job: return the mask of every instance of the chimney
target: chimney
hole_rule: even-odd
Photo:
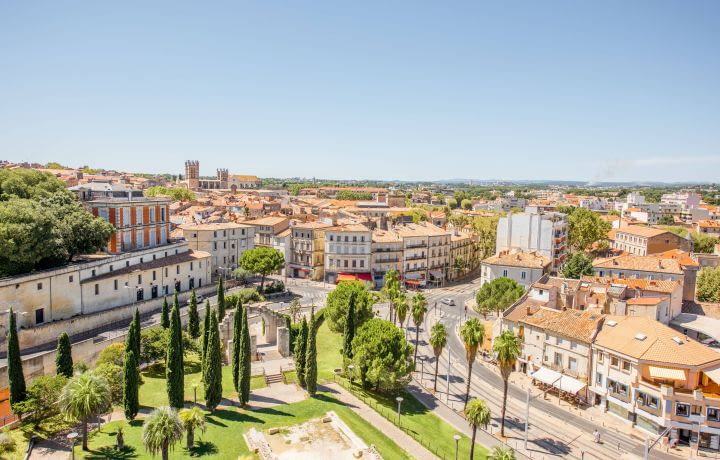
[[[526,308],[526,314],[527,316],[531,316],[532,315],[531,308],[532,307],[528,306]]]

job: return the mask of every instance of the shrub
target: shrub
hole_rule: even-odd
[[[105,348],[100,354],[95,366],[99,366],[107,363],[122,367],[124,362],[125,346],[123,343],[114,343]]]
[[[94,373],[107,381],[110,391],[110,396],[112,404],[121,404],[123,401],[123,368],[110,362],[106,362],[99,365],[94,369]]]
[[[15,439],[12,436],[7,428],[4,428],[0,433],[0,454],[5,454],[10,453],[15,451],[16,445]]]

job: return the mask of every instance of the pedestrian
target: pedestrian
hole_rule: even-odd
[[[596,428],[593,433],[594,441],[594,442],[599,444],[600,442],[600,433]]]

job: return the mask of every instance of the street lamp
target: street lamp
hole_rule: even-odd
[[[195,383],[192,385],[194,392],[194,404],[197,405],[197,389],[198,385],[199,384]]]
[[[401,404],[403,400],[403,397],[399,396],[395,398],[398,404],[398,426],[400,426],[400,420],[401,408]]]
[[[66,436],[68,440],[70,440],[71,455],[71,459],[74,460],[75,458],[74,452],[75,440],[79,435],[77,432],[71,432]]]
[[[456,434],[452,437],[455,441],[455,460],[459,459],[458,458],[459,442],[459,441],[461,438],[462,437],[458,434]]]
[[[354,366],[353,364],[349,364],[347,367],[349,372],[349,380],[352,385],[353,382],[353,374]]]

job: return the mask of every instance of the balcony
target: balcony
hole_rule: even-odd
[[[389,258],[387,259],[377,259],[376,258],[375,263],[395,263],[399,262],[399,258]]]
[[[630,396],[626,393],[620,393],[616,392],[609,388],[608,391],[608,395],[613,397],[614,398],[625,402],[629,402],[630,400]]]
[[[404,247],[407,249],[420,248],[427,247],[427,243],[423,242],[421,243],[415,243],[411,244],[409,243]]]
[[[408,261],[413,260],[422,260],[427,258],[425,254],[421,254],[423,255],[415,255],[407,256],[403,259]]]

